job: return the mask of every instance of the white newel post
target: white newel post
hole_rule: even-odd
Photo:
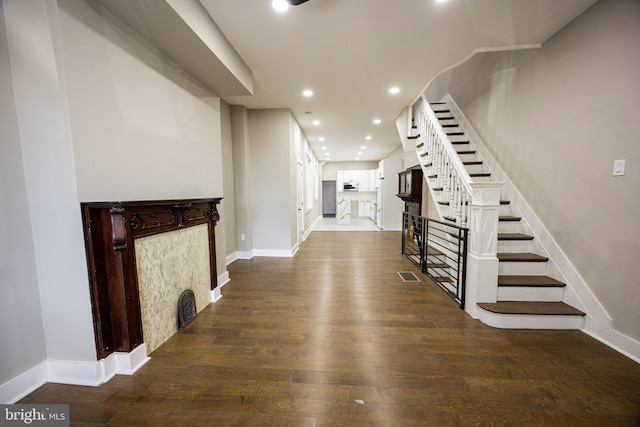
[[[477,302],[497,302],[497,294],[498,259],[496,253],[501,189],[504,184],[500,182],[488,182],[484,183],[470,183],[472,194],[469,227],[469,247],[468,252],[465,309],[473,318],[477,318]]]

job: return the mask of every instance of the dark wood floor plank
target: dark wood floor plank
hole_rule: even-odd
[[[229,266],[231,282],[222,289],[223,299],[203,310],[194,322],[155,350],[149,363],[132,376],[117,376],[106,384],[93,388],[48,383],[23,399],[22,403],[70,403],[72,425],[237,426],[350,426],[521,425],[640,426],[640,366],[580,331],[501,330],[487,327],[458,308],[456,303],[400,254],[400,232],[313,232],[294,258],[257,258],[237,261]],[[422,281],[417,283],[402,282],[397,271],[413,271]]]

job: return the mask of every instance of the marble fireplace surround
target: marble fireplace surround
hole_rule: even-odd
[[[206,224],[209,250],[209,280],[212,293],[217,287],[215,240],[215,227],[220,218],[216,207],[223,198],[200,199],[100,202],[81,203],[92,304],[93,318],[98,359],[103,359],[114,353],[130,353],[144,343],[136,255],[135,239]]]

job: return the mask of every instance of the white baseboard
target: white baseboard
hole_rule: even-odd
[[[210,302],[213,303],[217,302],[221,297],[222,299],[221,288],[219,285],[216,289],[212,290],[211,291],[211,298]]]
[[[132,375],[151,359],[147,354],[147,348],[145,343],[142,344],[129,353],[119,352],[113,353],[115,360],[115,374],[122,375]],[[103,382],[109,381],[106,378]]]
[[[313,222],[307,229],[304,234],[303,239],[303,241],[306,240],[311,233],[314,229],[317,224],[318,223],[322,220],[322,216],[317,216]]]
[[[601,331],[595,332],[584,329],[582,330],[590,336],[631,359],[640,364],[640,342],[613,329],[608,329]]]
[[[0,386],[0,404],[13,404],[37,389],[47,382],[47,362],[44,361],[1,385]]]
[[[227,284],[230,280],[229,272],[227,271],[226,270],[223,274],[219,275],[217,279],[218,287],[220,287],[220,288]]]
[[[130,353],[119,352],[111,354],[107,358],[94,362],[46,360],[5,383],[0,386],[0,404],[13,404],[48,382],[66,384],[88,386],[97,386],[107,382],[117,374],[122,375],[132,375],[151,359],[147,355],[147,345],[143,343]]]
[[[259,257],[293,257],[295,253],[293,248],[291,249],[286,249],[282,250],[276,249],[253,249],[254,256]]]
[[[228,265],[232,262],[238,259],[246,259],[244,260],[252,259],[255,255],[253,250],[249,251],[238,251],[234,252],[231,256],[227,257],[227,265]],[[229,262],[230,257],[233,261]]]
[[[247,260],[251,259],[255,257],[293,257],[297,252],[299,248],[299,244],[297,243],[290,249],[255,249],[248,251],[237,251],[231,254],[226,256],[226,265],[230,264],[236,260],[241,259]]]

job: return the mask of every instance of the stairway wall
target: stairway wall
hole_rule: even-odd
[[[640,67],[640,3],[632,0],[608,0],[599,2],[549,40],[539,49],[516,52],[500,52],[478,55],[467,63],[445,75],[437,90],[450,93],[495,157],[542,221],[611,317],[614,329],[636,341],[640,340],[640,295],[637,291],[637,274],[633,268],[640,251],[640,224],[636,219],[640,206],[638,194],[640,153],[637,139],[640,129],[637,113],[640,109],[640,87],[637,83]],[[627,171],[624,177],[612,177],[614,159],[626,159]],[[430,100],[438,94],[431,93]]]

